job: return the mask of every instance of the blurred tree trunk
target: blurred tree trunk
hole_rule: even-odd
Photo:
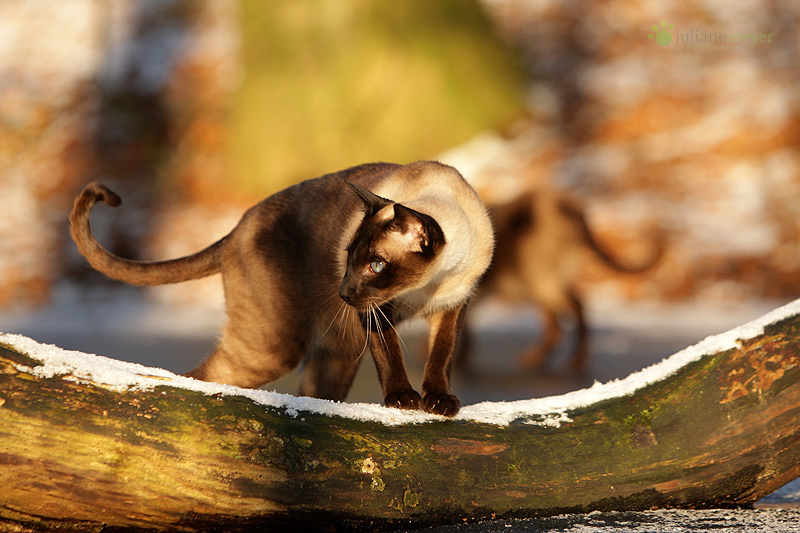
[[[547,424],[547,417],[528,415],[505,426],[455,420],[393,426],[261,405],[241,396],[212,396],[175,387],[168,381],[151,391],[116,392],[101,383],[84,384],[65,376],[39,378],[31,369],[39,362],[9,345],[0,349],[0,526],[88,531],[110,528],[195,531],[219,528],[229,531],[296,528],[332,530],[353,529],[373,530],[460,522],[466,519],[555,515],[563,512],[747,506],[800,475],[800,355],[797,348],[800,316],[792,315],[741,341],[739,348],[707,355],[631,395],[610,399],[567,412],[561,424]]]

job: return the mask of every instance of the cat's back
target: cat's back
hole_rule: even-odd
[[[280,191],[261,201],[250,209],[249,215],[273,218],[293,214],[300,218],[315,218],[327,216],[328,212],[339,213],[360,207],[362,203],[344,181],[348,181],[365,188],[384,198],[412,207],[428,201],[456,205],[465,210],[475,210],[479,214],[485,212],[485,208],[473,189],[454,168],[434,161],[421,161],[405,165],[380,162],[364,164],[304,181]],[[340,224],[344,221],[339,217]]]
[[[305,233],[304,239],[332,230],[341,229],[351,217],[361,214],[360,208],[362,204],[358,198],[346,184],[345,180],[360,184],[371,184],[392,172],[401,166],[388,163],[371,163],[361,165],[300,182],[275,193],[259,202],[249,209],[240,222],[241,231],[245,231],[249,226],[268,227],[278,224],[287,231],[294,227]]]
[[[479,263],[489,261],[494,242],[491,223],[485,207],[475,191],[454,168],[434,161],[421,161],[405,165],[381,162],[364,164],[302,182],[274,194],[252,207],[243,218],[236,231],[249,240],[260,240],[251,232],[258,231],[277,235],[287,242],[325,243],[331,240],[341,243],[354,233],[363,216],[363,203],[345,182],[348,181],[365,188],[380,196],[433,216],[442,226],[448,239],[463,242]]]
[[[432,201],[451,201],[465,209],[476,208],[480,211],[485,211],[483,204],[474,190],[454,167],[435,161],[418,161],[407,165],[397,166],[385,175],[377,176],[376,182],[373,192],[397,202],[406,205],[418,203],[424,199]]]

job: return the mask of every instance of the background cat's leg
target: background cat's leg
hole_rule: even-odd
[[[589,355],[589,333],[582,302],[573,289],[570,293],[570,299],[571,309],[575,316],[576,322],[576,344],[569,365],[572,372],[579,373],[585,371],[588,365]]]
[[[542,308],[542,312],[544,323],[544,333],[543,337],[538,344],[530,348],[523,353],[519,360],[522,367],[531,370],[535,370],[543,366],[550,354],[561,338],[562,332],[557,313],[552,310],[546,308]]]
[[[421,404],[421,396],[414,390],[409,382],[398,335],[393,327],[388,327],[379,332],[375,331],[370,332],[369,343],[384,395],[384,404],[388,407],[394,407],[404,409],[419,409]]]
[[[298,392],[301,395],[339,401],[345,400],[355,378],[361,361],[361,357],[342,350],[330,350],[324,347],[313,348],[304,361]]]
[[[425,367],[423,383],[423,407],[425,411],[446,416],[454,416],[460,410],[460,403],[457,397],[450,393],[450,369],[452,365],[454,353],[466,308],[466,304],[460,308],[447,310],[430,317],[429,322],[431,327],[430,340],[430,353]]]

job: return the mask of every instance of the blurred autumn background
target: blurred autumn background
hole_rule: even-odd
[[[67,217],[74,195],[89,181],[101,180],[122,194],[124,205],[113,212],[99,208],[93,224],[99,239],[118,254],[143,259],[167,258],[195,251],[228,232],[248,205],[294,182],[367,161],[401,162],[434,157],[455,165],[490,203],[504,202],[529,189],[557,188],[582,201],[597,238],[620,258],[645,255],[657,230],[668,244],[660,264],[648,273],[621,276],[593,261],[586,261],[581,284],[596,298],[739,302],[749,299],[790,299],[800,294],[800,4],[792,0],[723,2],[550,0],[406,0],[402,2],[318,0],[271,1],[117,0],[2,0],[0,14],[0,306],[45,305],[64,294],[107,283],[88,269],[68,238]],[[150,291],[150,297],[193,304],[222,298],[218,279]],[[733,46],[685,48],[680,35],[695,34],[772,34],[771,41],[741,42]],[[674,27],[669,46],[647,37],[662,20]]]

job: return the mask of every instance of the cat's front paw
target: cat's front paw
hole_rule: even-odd
[[[423,400],[423,408],[426,412],[449,417],[455,416],[460,411],[460,402],[456,396],[448,394],[426,394]]]
[[[420,409],[422,401],[420,394],[412,389],[406,389],[387,395],[384,400],[384,406],[389,407],[411,410],[415,410]]]

